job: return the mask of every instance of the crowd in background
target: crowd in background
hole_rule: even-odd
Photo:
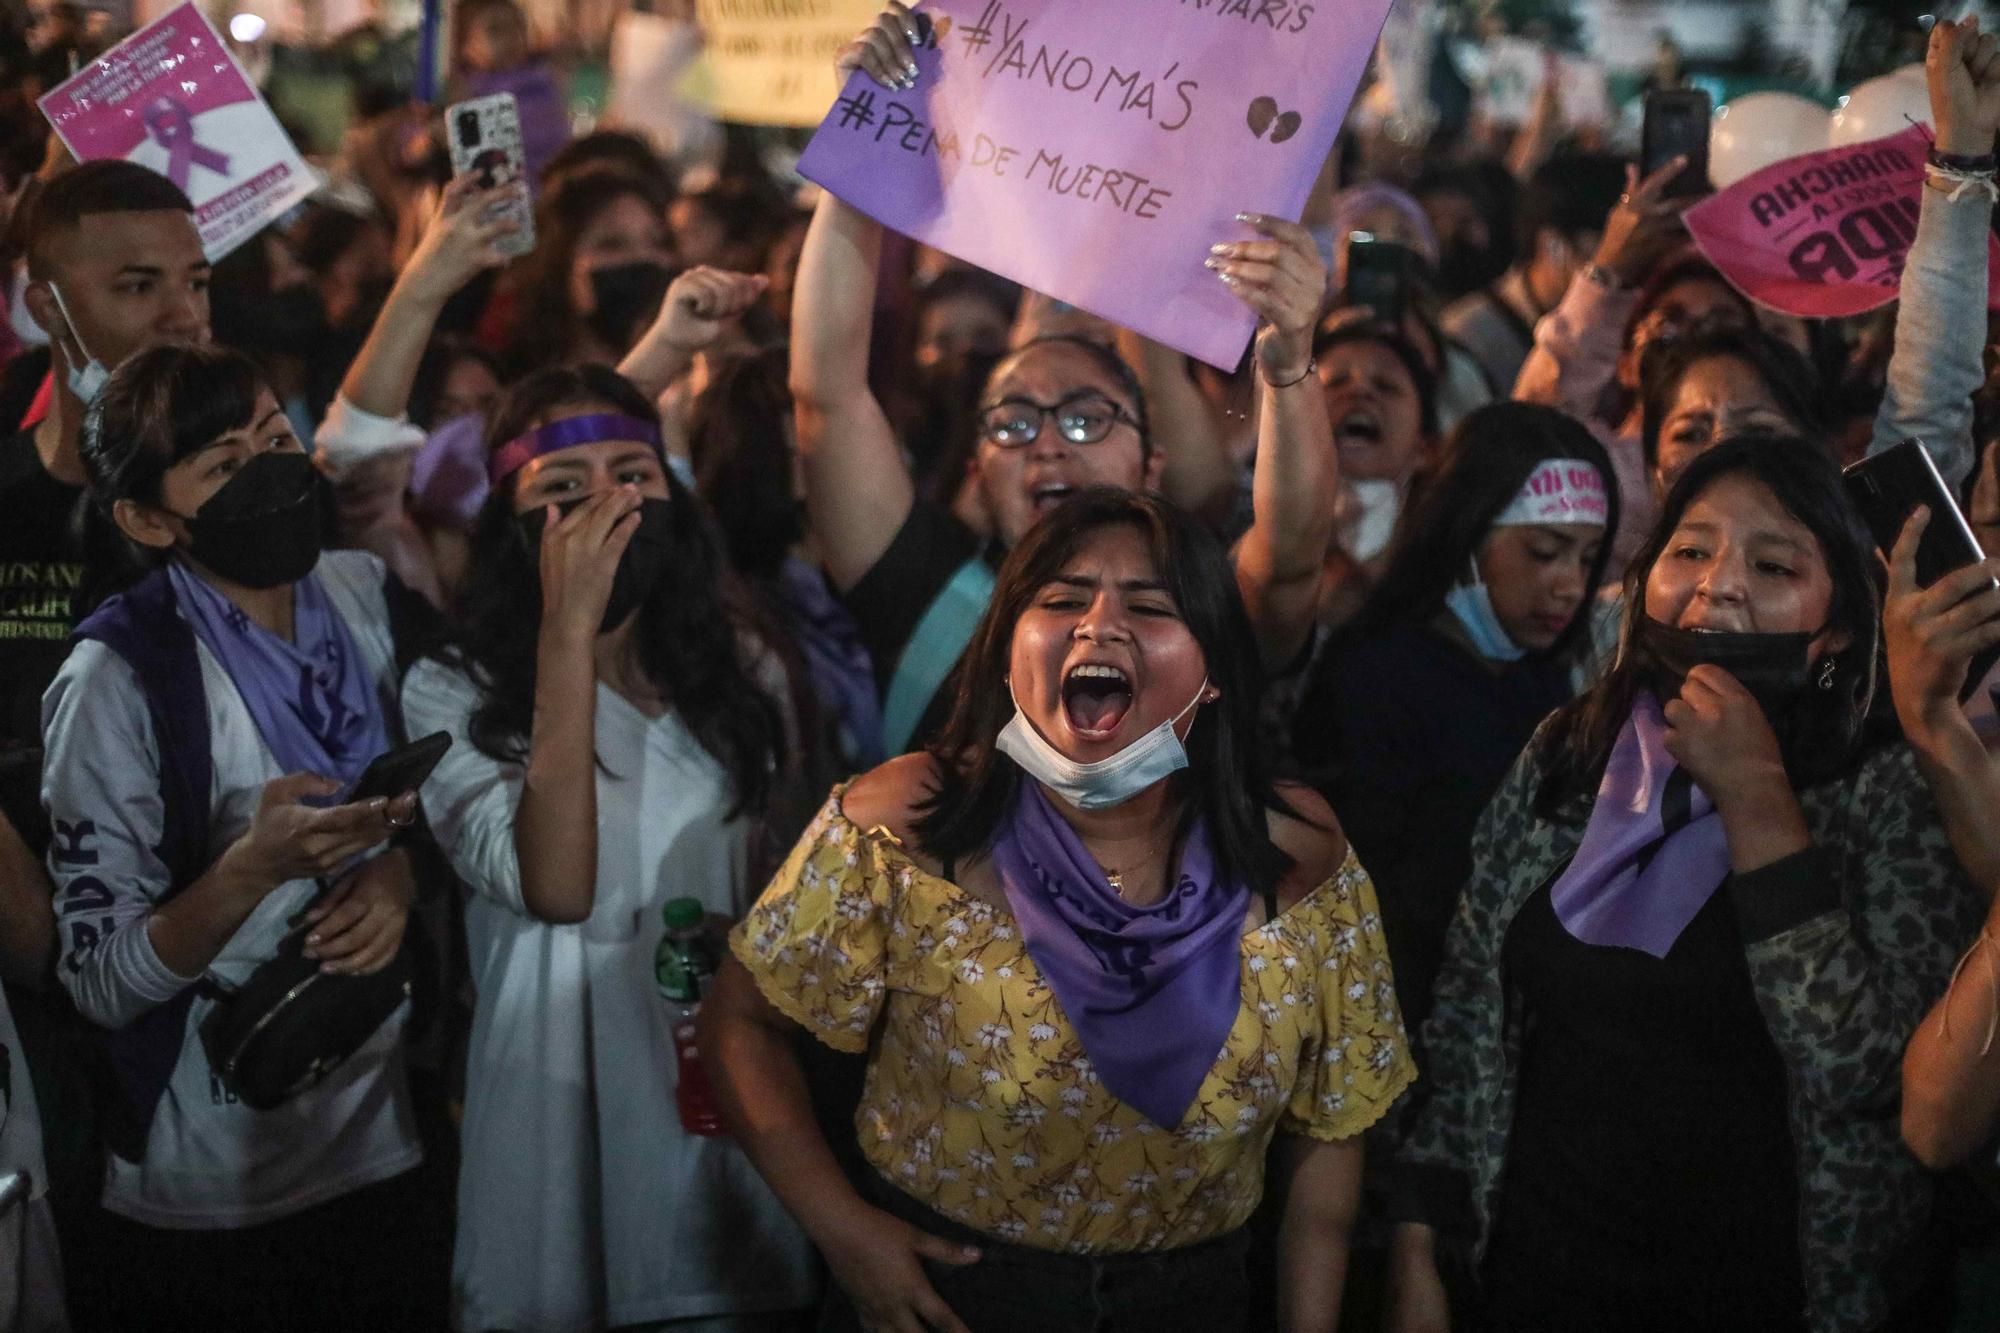
[[[1803,321],[1754,305],[1689,243],[1673,178],[1542,128],[1518,142],[1439,142],[1414,175],[1343,135],[1298,219],[1252,215],[1201,260],[1258,319],[1240,364],[1226,371],[919,245],[786,174],[769,138],[730,126],[688,148],[612,127],[577,134],[513,0],[459,0],[447,37],[454,93],[516,93],[530,179],[497,186],[448,170],[440,117],[400,96],[366,108],[316,197],[213,264],[180,188],[135,164],[70,160],[32,100],[106,39],[64,4],[0,45],[6,314],[0,356],[0,1328],[69,1329],[866,1329],[1913,1330],[1990,1328],[1999,1308],[2000,720],[1984,669],[2000,639],[2000,557],[1918,585],[1919,516],[1882,552],[1843,490],[1840,467],[1919,440],[1987,551],[2000,550],[2000,404],[1984,274],[1994,219],[2000,44],[1968,20],[1929,33],[1932,168],[1895,304],[1870,317]],[[839,62],[892,87],[913,67],[916,16],[894,1]],[[358,792],[377,756],[436,732],[452,743],[418,781]],[[700,936],[717,964],[691,1017],[659,960]],[[249,1054],[272,1022],[313,1065],[271,1090]],[[510,204],[532,211],[533,249],[510,258]]]

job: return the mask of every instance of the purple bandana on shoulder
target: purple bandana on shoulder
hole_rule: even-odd
[[[1651,692],[1640,693],[1612,751],[1582,843],[1550,892],[1559,919],[1572,936],[1585,943],[1633,948],[1662,959],[1728,875],[1731,861],[1722,822],[1709,799],[1665,751],[1662,708]]]
[[[1185,840],[1175,888],[1162,902],[1142,907],[1126,903],[1110,890],[1104,872],[1035,782],[1023,777],[1017,799],[994,833],[993,861],[1031,958],[1044,974],[1102,1081],[1113,1094],[1165,1129],[1178,1126],[1220,1053],[1241,1005],[1240,944],[1250,892],[1244,884],[1218,882],[1206,822],[1197,816]]]

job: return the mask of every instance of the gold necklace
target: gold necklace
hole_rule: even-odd
[[[1106,878],[1109,886],[1122,901],[1126,895],[1120,874],[1115,871],[1106,871]]]

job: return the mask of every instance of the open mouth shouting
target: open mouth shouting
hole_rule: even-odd
[[[1047,513],[1077,491],[1077,487],[1063,482],[1048,481],[1030,485],[1029,492],[1033,508],[1037,517]]]
[[[1065,719],[1071,731],[1081,739],[1096,741],[1106,740],[1113,736],[1129,711],[1134,697],[1130,678],[1122,669],[1107,664],[1083,663],[1070,668],[1062,680],[1061,699]]]
[[[1338,448],[1344,452],[1350,449],[1364,449],[1380,444],[1383,438],[1384,429],[1380,416],[1370,408],[1356,408],[1338,420],[1334,428],[1334,439]]]

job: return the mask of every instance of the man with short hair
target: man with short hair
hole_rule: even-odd
[[[30,280],[23,296],[31,316],[52,338],[50,409],[32,427],[0,440],[0,632],[0,808],[39,850],[39,698],[67,654],[69,634],[85,609],[88,585],[123,556],[107,527],[85,524],[81,501],[87,480],[79,447],[86,402],[114,366],[139,349],[169,340],[207,340],[209,268],[186,195],[163,176],[121,160],[85,163],[47,181],[31,203],[23,234]]]

